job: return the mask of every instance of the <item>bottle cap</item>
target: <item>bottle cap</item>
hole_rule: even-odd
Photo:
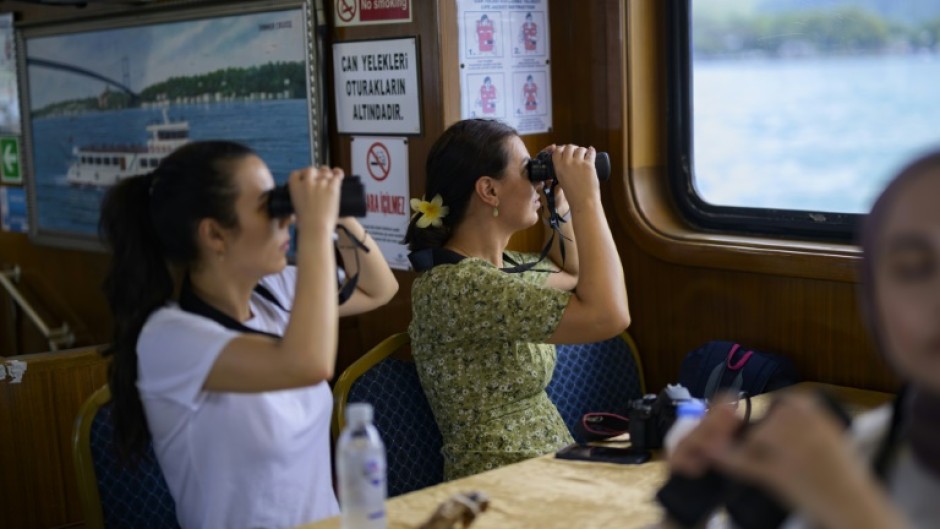
[[[346,421],[350,424],[359,424],[372,422],[373,416],[373,408],[371,404],[365,402],[349,403],[346,409]]]
[[[705,415],[706,409],[705,404],[699,399],[692,399],[681,401],[677,404],[676,417],[685,417],[700,418]]]

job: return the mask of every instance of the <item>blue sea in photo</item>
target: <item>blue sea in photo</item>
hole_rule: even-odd
[[[163,121],[162,109],[158,108],[132,108],[123,110],[41,118],[32,122],[32,156],[35,176],[34,185],[37,228],[40,232],[57,233],[96,237],[100,204],[107,188],[80,187],[67,184],[66,177],[74,148],[89,144],[146,144],[147,136],[146,125]],[[224,139],[242,142],[254,149],[268,165],[277,182],[284,182],[291,170],[310,165],[312,161],[310,141],[308,102],[304,98],[266,101],[239,101],[204,104],[170,105],[166,111],[170,121],[189,121],[190,141]]]

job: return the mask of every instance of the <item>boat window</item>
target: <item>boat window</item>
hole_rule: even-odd
[[[688,220],[704,228],[842,240],[852,239],[854,227],[892,174],[907,160],[940,142],[940,107],[936,103],[936,87],[940,81],[940,2],[905,2],[858,0],[769,0],[744,2],[732,0],[669,0],[669,149],[671,188]]]
[[[157,138],[161,140],[183,139],[187,138],[187,132],[184,130],[161,130],[157,132]]]
[[[141,158],[140,161],[140,166],[143,168],[147,168],[149,165],[149,159],[145,158]]]

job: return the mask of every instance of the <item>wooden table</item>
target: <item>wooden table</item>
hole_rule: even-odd
[[[387,501],[388,529],[413,529],[421,525],[440,504],[456,492],[476,490],[486,493],[490,499],[490,508],[473,523],[473,529],[545,529],[638,528],[656,526],[663,513],[653,497],[667,477],[666,463],[659,459],[640,465],[622,465],[606,463],[562,460],[547,455],[395,497]],[[890,394],[815,383],[804,383],[793,387],[797,390],[822,389],[829,391],[845,403],[850,413],[854,414],[890,401]],[[752,417],[761,417],[772,399],[771,393],[753,397]],[[302,529],[340,529],[340,518],[334,517],[317,523],[305,525]]]

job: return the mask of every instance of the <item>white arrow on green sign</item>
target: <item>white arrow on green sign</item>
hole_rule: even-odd
[[[19,137],[2,137],[0,140],[0,178],[5,183],[12,183],[17,184],[22,182],[22,178],[19,149]]]

